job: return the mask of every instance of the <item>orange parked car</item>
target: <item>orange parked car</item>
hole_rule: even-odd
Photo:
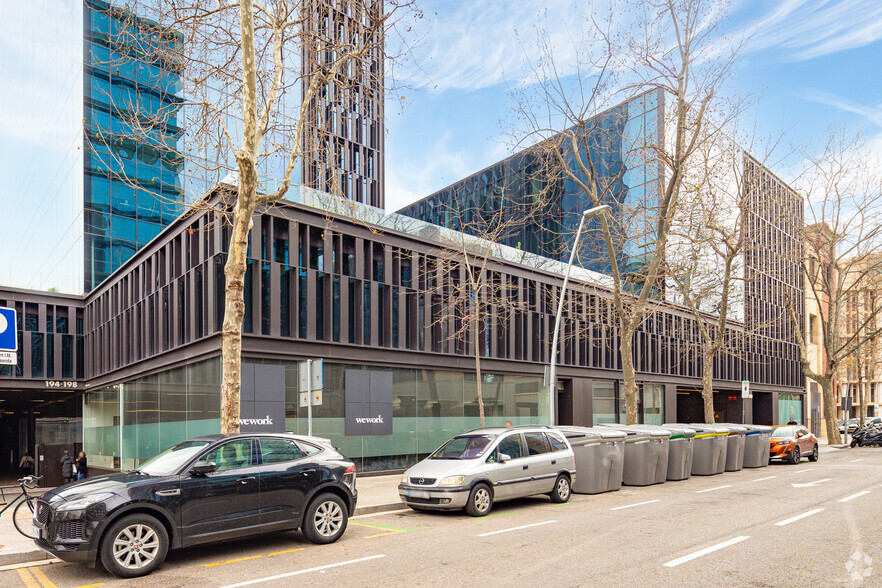
[[[809,461],[814,462],[818,460],[819,455],[817,438],[803,425],[784,425],[774,429],[770,438],[770,459],[780,459],[788,461],[793,464],[799,463],[802,456],[808,456]]]

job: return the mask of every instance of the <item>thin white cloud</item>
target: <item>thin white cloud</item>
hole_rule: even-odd
[[[773,4],[774,8],[771,12],[755,20],[747,29],[751,34],[750,51],[777,50],[783,60],[802,61],[824,56],[864,46],[882,39],[882,2],[877,0],[784,0]]]
[[[878,127],[882,128],[882,105],[871,106],[860,104],[837,95],[819,90],[810,89],[804,91],[801,95],[804,99],[836,108],[841,111],[859,115]]]
[[[417,34],[423,38],[398,73],[406,84],[438,91],[453,90],[471,91],[496,85],[506,81],[527,82],[530,73],[524,58],[534,45],[537,27],[544,30],[556,52],[555,59],[562,76],[575,72],[578,42],[590,11],[600,16],[608,13],[611,0],[584,2],[568,0],[551,0],[541,3],[500,0],[454,3],[443,0],[428,0],[424,5],[427,16]],[[882,0],[777,0],[760,3],[753,0],[737,0],[729,26],[734,38],[748,37],[745,53],[768,53],[771,60],[802,61],[865,46],[882,39]],[[612,12],[622,23],[614,23],[620,31],[629,24],[634,15],[623,9]]]

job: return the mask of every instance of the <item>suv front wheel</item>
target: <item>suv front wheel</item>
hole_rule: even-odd
[[[154,517],[146,514],[133,514],[122,518],[112,524],[104,535],[100,549],[100,560],[108,571],[121,578],[133,578],[147,575],[159,567],[166,557],[169,545],[168,534],[163,524]]]
[[[466,513],[475,517],[488,515],[492,507],[492,492],[489,486],[484,483],[479,483],[474,486],[471,491],[465,509]]]

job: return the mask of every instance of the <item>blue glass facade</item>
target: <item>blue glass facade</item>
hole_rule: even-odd
[[[481,223],[475,221],[488,211],[508,208],[515,214],[541,199],[543,206],[542,213],[503,235],[503,244],[566,262],[583,211],[592,207],[588,196],[571,180],[544,167],[542,152],[527,149],[400,210],[401,214],[457,230],[480,234]],[[654,220],[652,213],[658,202],[662,176],[657,158],[651,156],[652,145],[663,141],[663,93],[659,90],[653,90],[604,112],[588,122],[585,133],[575,130],[584,154],[590,152],[602,201],[612,207],[611,224],[618,241],[619,268],[637,271],[642,264],[650,238]],[[587,269],[609,274],[611,267],[600,231],[599,218],[586,224],[577,262]],[[573,153],[567,155],[568,167],[583,179]]]
[[[181,41],[178,36],[161,31],[152,23],[98,0],[84,0],[84,204],[85,260],[84,287],[87,292],[93,289],[182,212],[183,202],[182,172],[184,164],[179,145],[184,130],[178,125],[181,83],[175,64],[163,57]]]

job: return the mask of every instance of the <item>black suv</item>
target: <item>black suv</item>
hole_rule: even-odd
[[[37,502],[34,518],[37,545],[64,561],[95,563],[98,557],[107,570],[121,577],[144,576],[159,567],[170,549],[267,532],[299,529],[313,543],[331,543],[342,537],[357,500],[355,467],[325,439],[288,434],[242,434],[229,436],[216,435],[199,437],[178,444],[144,463],[135,471],[90,478],[49,491]]]

